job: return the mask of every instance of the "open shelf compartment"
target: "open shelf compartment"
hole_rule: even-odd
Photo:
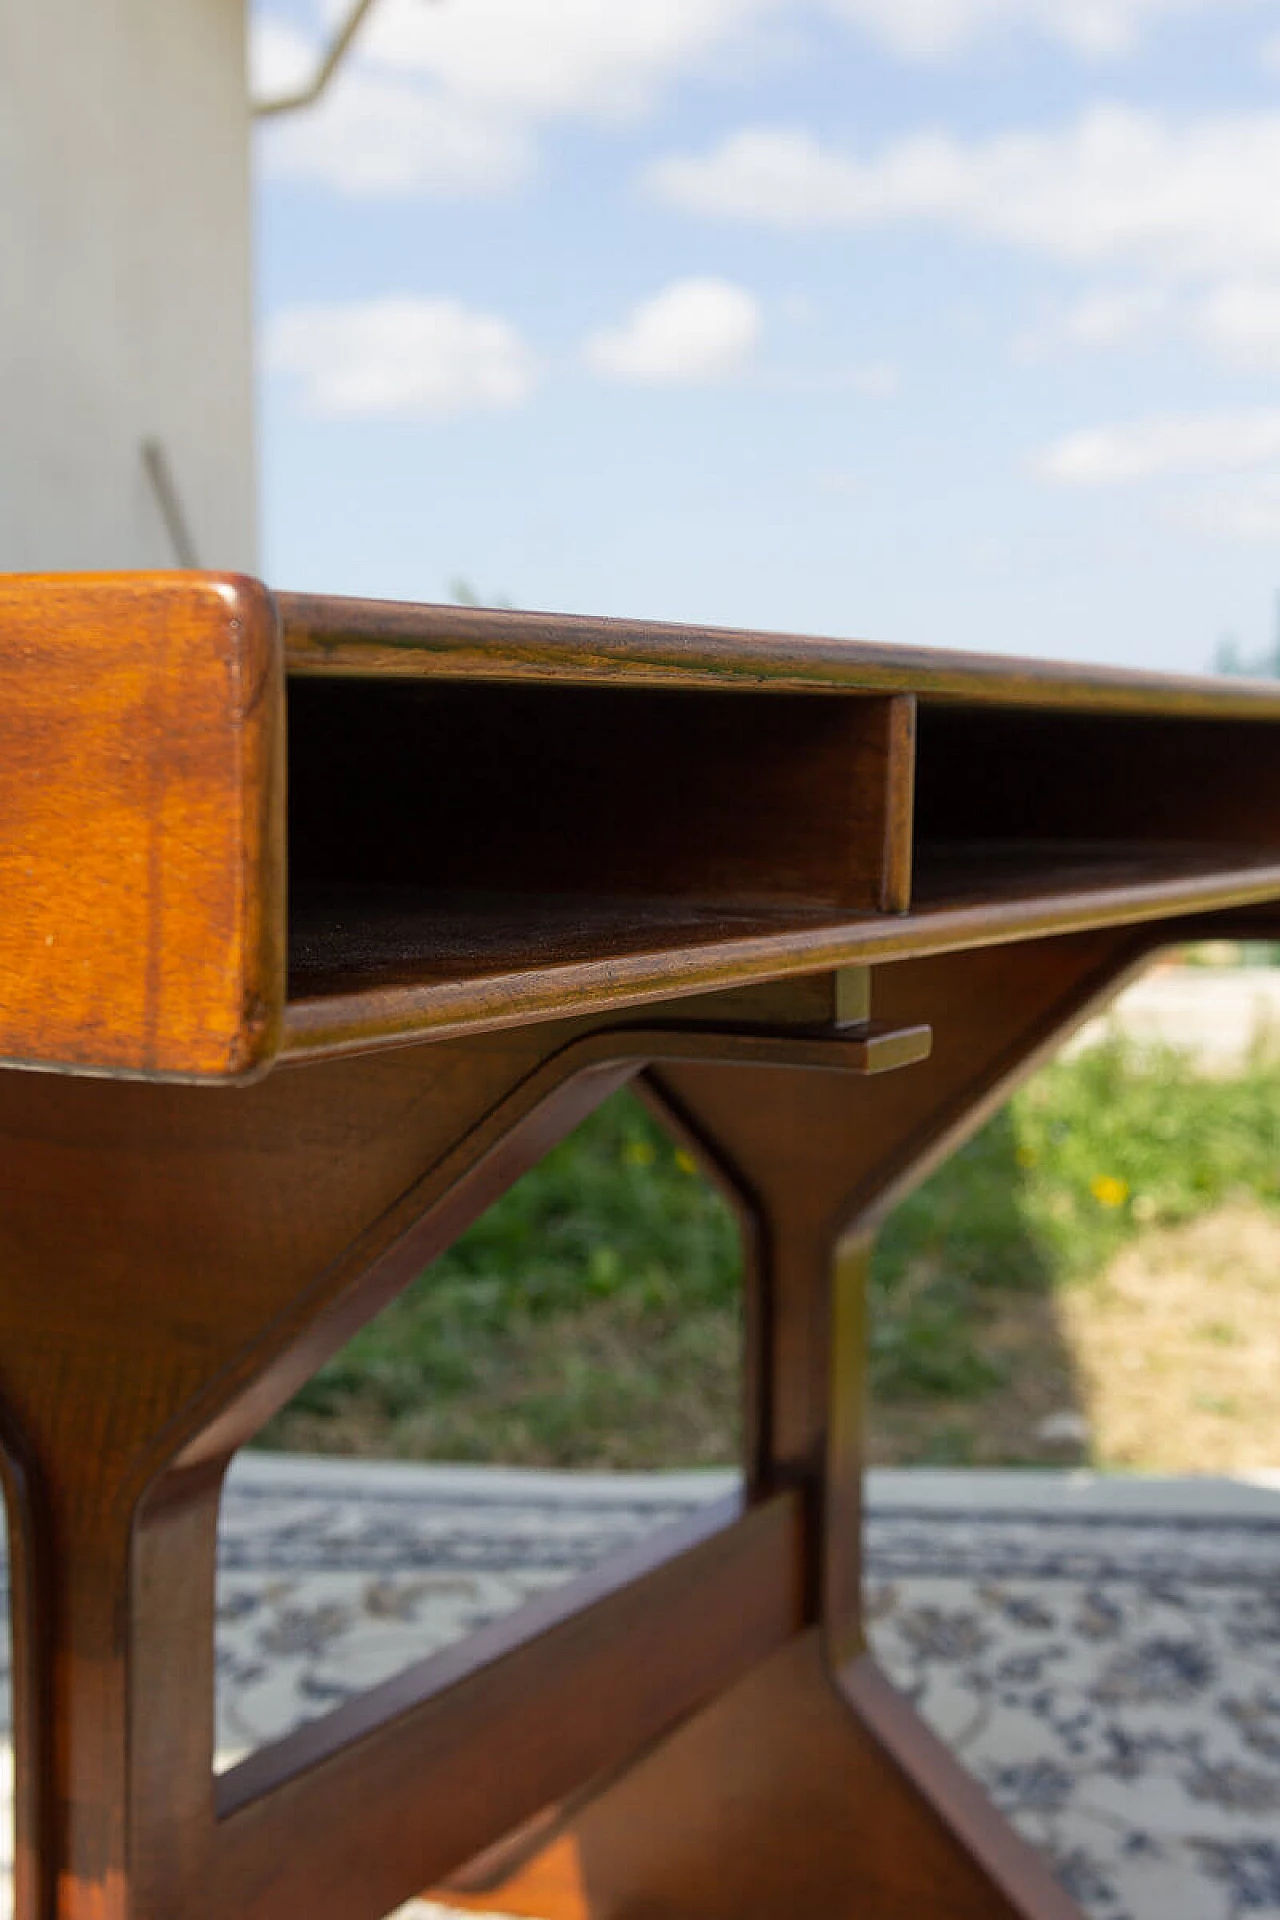
[[[757,690],[315,676],[289,684],[290,969],[286,1050],[311,1053],[509,1024],[513,1019],[589,1012],[879,959],[1253,903],[1280,895],[1280,817],[1271,726],[1235,718],[948,703],[905,693],[782,693]]]
[[[1280,859],[1280,770],[1273,731],[1264,723],[1236,719],[1059,711],[923,703],[919,717],[914,820],[913,910],[922,914],[960,907],[1192,883],[1199,877],[1271,867]]]
[[[291,683],[289,694],[290,992],[293,997],[656,953],[905,908],[908,901],[913,702],[891,698],[596,687],[313,679]]]

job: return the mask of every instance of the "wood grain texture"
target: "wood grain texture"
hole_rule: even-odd
[[[291,884],[296,898],[322,886],[347,895],[390,886],[438,895],[507,896],[516,908],[550,899],[726,907],[825,907],[872,911],[900,892],[909,869],[913,738],[909,701],[762,693],[747,700],[715,690],[312,680],[294,680],[289,689],[289,833]]]
[[[212,1823],[213,1579],[219,1477],[227,1456],[268,1410],[606,1092],[618,1076],[538,1076],[546,1050],[572,1035],[533,1034],[459,1056],[445,1045],[299,1072],[290,1070],[222,1090],[64,1075],[0,1072],[0,1409],[14,1547],[18,1858],[23,1920],[153,1920],[189,1909],[205,1879]]]
[[[1280,826],[1268,771],[1273,692],[1162,679],[962,664],[947,678],[930,658],[844,644],[359,603],[287,603],[293,630],[288,1008],[282,1006],[281,684],[271,599],[254,584],[201,575],[10,580],[0,594],[4,814],[0,858],[10,909],[0,935],[0,1057],[28,1065],[188,1079],[246,1077],[283,1050],[303,1058],[625,1007],[679,994],[1082,927],[1250,905],[1280,896]],[[1182,839],[1179,774],[1195,764],[1208,769],[1197,837]],[[919,703],[919,793],[912,744]]]
[[[822,1619],[833,1660],[842,1664],[862,1651],[860,1523],[865,1266],[871,1238],[885,1211],[972,1133],[1056,1042],[1134,967],[1148,947],[1149,934],[1141,928],[1109,930],[901,963],[873,974],[873,1009],[892,1026],[924,1018],[935,1032],[930,1058],[882,1081],[739,1067],[731,1074],[715,1063],[656,1062],[646,1077],[745,1216],[755,1347],[747,1362],[757,1377],[749,1396],[758,1424],[746,1441],[753,1484],[763,1488],[800,1482],[810,1487],[821,1514],[811,1565],[812,1619]]]
[[[176,575],[6,577],[0,590],[0,1059],[30,1065],[161,1078],[226,1080],[244,1077],[269,1062],[278,1041],[283,1000],[282,678],[274,606],[258,584],[234,577]]]
[[[824,1672],[818,1635],[811,1631],[780,1651],[564,1822],[526,1864],[483,1887],[468,1873],[462,1898],[467,1906],[556,1920],[785,1920],[809,1914],[828,1920],[1079,1920],[1078,1912],[1024,1845],[980,1796],[954,1821],[938,1813],[936,1800],[965,1796],[956,1763],[927,1737],[912,1750],[884,1738],[894,1709],[864,1714],[861,1699],[844,1699]],[[915,1727],[915,1714],[902,1702],[899,1713]]]
[[[0,1450],[13,1527],[19,1920],[369,1920],[493,1842],[488,1872],[565,1920],[767,1920],[804,1910],[861,1920],[1062,1920],[1064,1903],[859,1656],[864,1261],[882,1213],[975,1128],[1059,1034],[1168,931],[1278,924],[1280,824],[1268,770],[1280,691],[752,635],[478,612],[287,599],[294,780],[291,1005],[283,1009],[282,665],[272,600],[252,583],[203,575],[0,583],[0,1058],[71,1071],[0,1074]],[[603,1097],[639,1074],[645,1094],[736,1201],[747,1241],[748,1513],[729,1527],[601,1573],[248,1763],[216,1792],[211,1775],[214,1570],[219,1479],[232,1449]],[[914,702],[928,768],[914,792]],[[874,984],[832,970],[878,963]]]
[[[853,965],[892,961],[1116,925],[1135,925],[1280,898],[1280,853],[1234,846],[1045,846],[1017,842],[1001,847],[922,849],[916,866],[914,910],[841,919],[815,912],[744,913],[677,911],[647,902],[640,911],[594,901],[449,900],[397,893],[300,904],[301,925],[312,925],[313,957],[295,966],[285,1018],[283,1054],[316,1059],[414,1040],[500,1030],[538,1020],[609,1012],[676,995],[731,989]]]
[[[865,1731],[876,1741],[885,1755],[925,1796],[931,1811],[964,1849],[969,1859],[989,1876],[993,1886],[1017,1912],[1042,1920],[1081,1920],[1076,1904],[1052,1878],[1044,1861],[993,1808],[984,1791],[947,1750],[869,1656],[864,1654],[836,1672],[836,1687]]]
[[[913,694],[930,699],[1028,708],[1063,707],[1092,712],[1178,713],[1280,719],[1280,689],[1271,681],[1165,675],[1113,668],[838,639],[569,615],[290,594],[279,595],[289,675],[593,683],[804,691],[849,691]]]
[[[878,906],[883,913],[904,914],[909,911],[912,895],[917,738],[917,701],[913,694],[899,694],[885,702],[883,795],[883,851],[880,864],[882,878]]]
[[[0,1071],[0,1133],[6,1142],[0,1193],[0,1403],[15,1539],[15,1662],[18,1668],[19,1852],[30,1897],[18,1920],[152,1920],[188,1909],[216,1872],[212,1782],[213,1578],[219,1476],[231,1450],[491,1202],[648,1057],[585,1021],[282,1071],[224,1090]],[[735,1544],[711,1543],[673,1639],[668,1615],[660,1659],[636,1697],[643,1714],[716,1670],[717,1660],[752,1658],[783,1617],[795,1624],[799,1547],[795,1503],[753,1518]],[[388,1843],[385,1871],[402,1873],[388,1906],[572,1781],[539,1761],[529,1753],[532,1802],[485,1814],[488,1773],[476,1760],[464,1836],[404,1826],[402,1853]],[[288,1835],[290,1803],[312,1818],[329,1793],[328,1824],[358,1800],[361,1765],[333,1757],[314,1798],[255,1802],[240,1860],[255,1885]],[[781,985],[760,997],[773,1022],[790,1006],[804,1024],[793,1044],[807,1058],[811,1015],[838,996]],[[360,1740],[409,1791],[422,1721],[383,1745],[366,1729]],[[450,1714],[453,1741],[480,1699],[517,1718],[520,1689],[481,1682]],[[590,1743],[589,1773],[627,1720],[595,1729],[588,1687],[576,1738]],[[568,1686],[573,1649],[607,1647],[563,1621],[559,1673]],[[721,1609],[745,1579],[755,1597],[737,1610],[744,1640],[725,1635]],[[357,1900],[363,1855],[354,1843],[332,1895]],[[701,1616],[696,1588],[704,1577],[722,1594],[711,1618]],[[648,1631],[624,1605],[630,1659]],[[229,1886],[226,1912],[247,1910]]]
[[[213,1840],[215,1904],[239,1920],[303,1912],[317,1920],[376,1920],[417,1884],[442,1876],[550,1801],[622,1762],[743,1676],[798,1631],[801,1605],[799,1501],[784,1495],[720,1531],[718,1514],[701,1519],[702,1542],[653,1566],[662,1543],[634,1556],[651,1564],[585,1607],[548,1596],[547,1607],[566,1616],[530,1639],[518,1615],[494,1629],[508,1647],[458,1679],[384,1719],[380,1727],[227,1815]],[[255,1780],[271,1776],[272,1755],[245,1764]],[[466,1643],[436,1663],[445,1667],[467,1659]],[[587,1583],[613,1586],[607,1564]],[[221,1785],[229,1796],[238,1793],[234,1772]],[[391,1688],[415,1689],[413,1674]]]
[[[917,832],[922,844],[1112,847],[1152,850],[1184,842],[1280,847],[1280,788],[1275,727],[1264,717],[1227,719],[1160,713],[1124,714],[925,704],[920,715],[916,802]]]
[[[218,1818],[228,1820],[296,1778],[301,1797],[332,1792],[332,1777],[358,1760],[354,1752],[325,1769],[343,1750],[367,1741],[410,1743],[420,1750],[436,1742],[432,1721],[458,1722],[458,1701],[470,1692],[487,1694],[489,1710],[508,1717],[520,1711],[521,1697],[573,1679],[572,1645],[607,1644],[622,1617],[615,1604],[621,1592],[680,1561],[678,1575],[665,1578],[664,1597],[649,1595],[661,1613],[668,1602],[678,1614],[703,1577],[723,1580],[725,1567],[748,1585],[758,1582],[771,1596],[788,1595],[777,1617],[793,1624],[800,1517],[794,1497],[783,1501],[763,1523],[756,1516],[745,1526],[742,1495],[733,1493],[682,1517],[576,1576],[541,1593],[287,1735],[258,1749],[216,1780]],[[706,1684],[693,1672],[671,1676],[677,1697],[702,1697]],[[600,1608],[584,1640],[578,1628],[564,1632],[570,1620]],[[503,1677],[477,1685],[477,1675],[504,1662]],[[630,1752],[630,1735],[618,1729],[621,1751]],[[634,1618],[634,1601],[623,1611],[628,1622]],[[785,1624],[777,1637],[785,1640],[792,1628]],[[664,1613],[664,1632],[674,1624]]]
[[[865,1275],[873,1226],[885,1206],[963,1140],[1060,1037],[1135,964],[1150,935],[1138,928],[910,962],[873,976],[873,1003],[883,1016],[926,1015],[941,1032],[936,1057],[885,1084],[720,1069],[714,1062],[656,1062],[643,1082],[663,1116],[737,1204],[747,1224],[750,1484],[804,1486],[813,1518],[806,1561],[806,1612],[822,1629],[820,1677],[814,1672],[816,1650],[778,1656],[770,1695],[762,1672],[738,1691],[752,1701],[751,1722],[774,1713],[752,1765],[762,1777],[749,1818],[741,1769],[754,1727],[726,1701],[581,1807],[567,1809],[527,1846],[520,1835],[462,1876],[468,1904],[567,1920],[612,1920],[649,1910],[694,1916],[815,1911],[873,1916],[1005,1913],[1064,1920],[1076,1909],[863,1655],[860,1561]],[[787,1751],[801,1724],[810,1747],[803,1762]],[[851,1719],[833,1713],[832,1694],[843,1700]]]
[[[224,1790],[241,1804],[216,1821],[212,1780],[213,1579],[219,1473],[231,1448],[585,1112],[653,1054],[654,1034],[601,1031],[588,1019],[287,1069],[223,1091],[1,1072],[0,1393],[17,1529],[20,1828],[27,1920],[161,1920],[186,1911],[235,1920],[376,1914],[611,1766],[790,1630],[825,1614],[832,1649],[855,1645],[858,1620],[847,1576],[857,1515],[856,1316],[832,1336],[831,1261],[842,1232],[966,1131],[1006,1078],[1119,963],[1121,935],[1094,935],[902,965],[874,984],[882,1015],[927,1014],[941,1022],[940,1060],[876,1079],[818,1070],[810,1035],[829,1009],[864,1005],[858,982],[799,982],[726,997],[736,1017],[721,1062],[699,1057],[711,1036],[680,1032],[658,1084],[759,1222],[751,1312],[754,1498],[783,1497],[678,1561],[619,1589],[604,1614],[572,1614],[525,1641],[528,1621],[447,1662],[454,1685],[430,1672],[233,1777]],[[788,1795],[815,1809],[760,1883],[780,1912],[786,1885],[891,1894],[904,1917],[932,1884],[966,1916],[987,1880],[954,1835],[935,1841],[927,1782],[904,1793],[880,1746],[838,1731],[831,1778],[813,1775],[836,1697],[801,1682],[801,1747],[769,1723],[757,1743],[760,1836],[789,1832]],[[691,1777],[683,1760],[654,1804],[668,1804],[643,1873],[603,1801],[586,1882],[592,1901],[639,1897],[651,1869],[694,1916],[741,1895],[754,1855],[714,1860],[736,1817],[731,1773]],[[884,1880],[881,1825],[933,1863],[934,1882]]]

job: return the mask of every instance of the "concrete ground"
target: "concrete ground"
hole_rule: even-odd
[[[1280,1052],[1280,967],[1156,966],[1119,994],[1107,1012],[1088,1022],[1068,1046],[1068,1053],[1098,1041],[1117,1030],[1139,1045],[1167,1045],[1192,1053],[1206,1070],[1226,1074],[1244,1065],[1255,1048]]]

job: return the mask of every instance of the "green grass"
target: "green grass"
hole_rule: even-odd
[[[370,1448],[457,1458],[648,1464],[674,1446],[691,1459],[722,1458],[733,1442],[740,1261],[736,1227],[729,1208],[632,1096],[612,1098],[482,1217],[459,1242],[329,1363],[264,1433],[265,1443]],[[677,1409],[679,1436],[665,1434],[664,1404]],[[705,1401],[712,1431],[695,1416]]]
[[[1203,1079],[1172,1051],[1137,1056],[1115,1041],[1049,1067],[1021,1090],[987,1126],[892,1215],[879,1239],[873,1269],[873,1390],[886,1400],[917,1391],[951,1397],[980,1393],[999,1383],[1000,1371],[978,1344],[984,1298],[1007,1289],[1048,1289],[1089,1277],[1144,1227],[1175,1227],[1246,1193],[1268,1205],[1280,1204],[1280,1070],[1259,1060],[1233,1080]]]
[[[618,1094],[590,1118],[320,1372],[263,1434],[264,1443],[461,1458],[628,1465],[678,1464],[731,1458],[736,1442],[739,1258],[732,1213],[632,1096]],[[992,1299],[1007,1290],[1048,1290],[1084,1279],[1145,1226],[1177,1226],[1243,1193],[1280,1205],[1280,1072],[1260,1061],[1232,1081],[1199,1079],[1175,1054],[1136,1056],[1111,1043],[1045,1070],[893,1214],[880,1236],[872,1270],[872,1386],[880,1400],[979,1398],[1001,1384],[1001,1366],[984,1348],[982,1330]]]

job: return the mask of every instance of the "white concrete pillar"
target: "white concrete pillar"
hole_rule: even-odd
[[[256,559],[251,355],[249,126],[245,69],[245,0],[0,0],[0,570],[67,570],[174,566],[179,558],[142,454],[144,442],[159,443],[201,566],[252,568]]]

